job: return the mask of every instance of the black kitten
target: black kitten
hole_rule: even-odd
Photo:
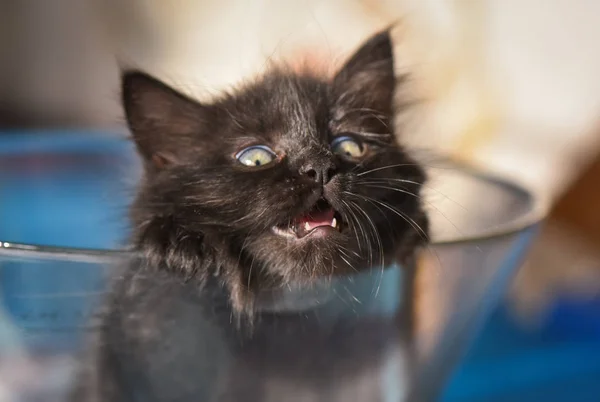
[[[426,224],[418,195],[424,176],[423,169],[398,145],[393,129],[395,78],[390,38],[387,32],[370,39],[329,82],[315,76],[294,74],[281,70],[269,73],[262,79],[207,106],[189,99],[143,73],[130,71],[123,76],[123,100],[130,128],[146,167],[146,175],[133,209],[136,248],[142,251],[151,266],[202,281],[209,275],[217,275],[227,284],[233,305],[239,310],[251,310],[253,294],[262,287],[271,287],[388,264],[413,252],[417,244],[425,240]]]
[[[93,365],[95,385],[82,386],[103,400],[205,400],[198,395],[211,387],[201,386],[191,377],[211,383],[228,357],[213,357],[225,335],[211,337],[215,327],[227,334],[228,314],[223,325],[202,321],[208,308],[211,318],[222,305],[231,306],[231,315],[250,316],[256,312],[256,296],[262,292],[368,270],[411,259],[417,247],[427,240],[427,223],[418,194],[425,179],[423,170],[398,143],[393,127],[395,77],[390,36],[386,31],[369,39],[332,79],[280,69],[266,74],[263,78],[209,104],[199,104],[143,73],[130,71],[123,76],[123,101],[130,128],[145,165],[145,176],[133,207],[134,245],[141,255],[115,288]],[[273,345],[273,337],[263,343],[257,330],[257,346],[230,340],[234,350],[251,350],[245,359],[259,359],[265,364],[281,355],[274,347],[265,352],[264,345]],[[208,282],[217,282],[222,304],[204,301]],[[312,371],[287,360],[271,366],[280,376],[284,367],[299,369],[294,378]],[[287,341],[275,334],[283,346],[296,342],[313,352],[319,348],[312,337]],[[377,333],[376,323],[346,333]],[[245,372],[234,378],[249,380],[251,374]],[[376,349],[384,352],[384,342],[379,340]],[[246,363],[236,363],[239,370]]]

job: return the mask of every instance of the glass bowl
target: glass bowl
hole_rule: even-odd
[[[132,145],[120,135],[88,132],[41,132],[37,133],[0,133],[0,399],[62,401],[72,379],[76,357],[86,333],[94,330],[94,323],[98,318],[98,305],[106,291],[107,281],[117,276],[116,267],[132,256],[123,246],[127,237],[126,212],[141,170]],[[441,161],[427,167],[431,178],[424,195],[432,222],[434,241],[418,262],[417,293],[417,336],[418,374],[415,381],[421,400],[436,400],[445,382],[519,266],[545,212],[545,205],[520,186],[455,163]],[[282,299],[278,308],[312,311],[317,305],[328,306],[326,322],[348,315],[364,317],[383,316],[396,317],[400,312],[402,267],[390,267],[386,272],[346,278],[328,284],[316,293],[302,288]],[[395,395],[406,386],[394,380],[394,371],[387,368],[379,371],[379,377],[393,376],[377,385],[386,396]],[[352,306],[338,293],[342,290],[370,302]],[[271,327],[269,336],[279,336]],[[364,359],[375,360],[373,353]]]

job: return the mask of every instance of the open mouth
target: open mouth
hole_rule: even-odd
[[[288,224],[275,226],[273,230],[276,234],[288,237],[302,238],[312,234],[324,234],[330,231],[341,231],[343,222],[341,216],[325,199],[321,198],[310,210],[296,217]]]

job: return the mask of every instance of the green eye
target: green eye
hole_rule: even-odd
[[[273,151],[269,148],[265,146],[254,146],[245,149],[241,151],[235,156],[238,161],[243,164],[250,167],[258,167],[266,165],[270,163],[275,159],[275,155]]]
[[[366,146],[349,137],[339,137],[334,140],[331,145],[333,152],[345,158],[350,159],[357,159],[361,157],[365,154],[366,150]]]

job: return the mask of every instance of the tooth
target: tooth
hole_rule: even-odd
[[[331,226],[335,228],[337,227],[337,221],[335,217],[334,217],[331,222]]]
[[[304,227],[305,230],[308,231],[310,230],[310,224],[307,222],[305,222]]]

